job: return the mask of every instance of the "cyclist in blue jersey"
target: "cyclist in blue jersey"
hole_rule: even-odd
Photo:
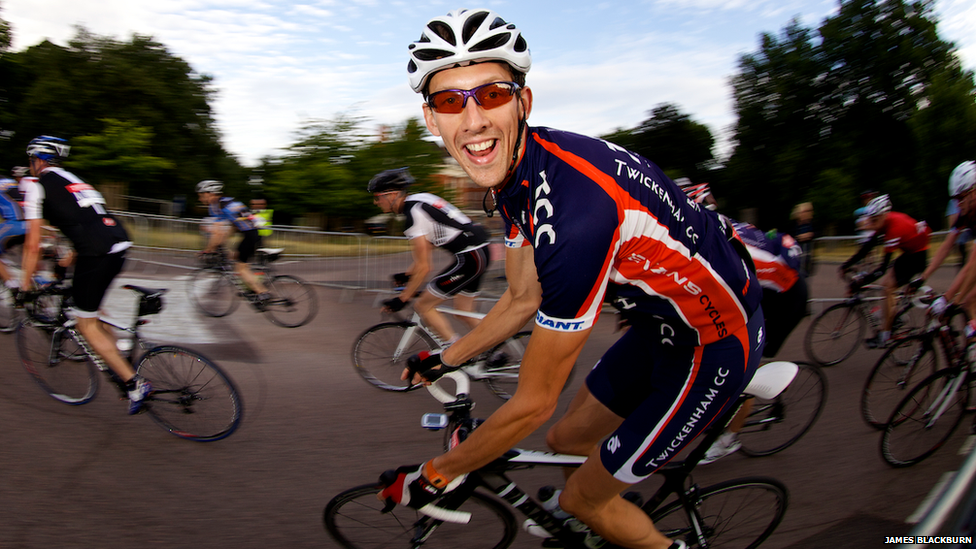
[[[215,253],[236,229],[242,236],[234,261],[235,272],[255,294],[255,303],[259,306],[271,297],[267,289],[249,268],[247,263],[256,251],[260,240],[258,229],[253,220],[250,211],[244,204],[229,197],[222,196],[223,183],[215,180],[205,180],[198,183],[196,189],[199,200],[208,206],[208,215],[215,220],[210,229],[207,245],[200,253]]]
[[[15,170],[12,176],[16,179],[0,178],[0,258],[13,247],[23,243],[27,227],[21,204],[23,199],[19,189],[19,184],[18,180],[27,174]],[[0,280],[10,288],[15,288],[19,285],[11,276],[3,261],[0,261]]]
[[[425,123],[474,182],[489,192],[485,199],[505,220],[507,291],[477,327],[441,353],[411,364],[427,380],[445,367],[457,365],[517,332],[533,317],[536,323],[521,365],[517,392],[459,446],[422,464],[397,468],[383,495],[399,503],[419,507],[441,495],[451,482],[497,458],[552,417],[568,376],[599,315],[608,285],[615,284],[617,297],[632,316],[632,326],[595,366],[564,416],[548,431],[547,442],[554,451],[590,456],[581,467],[569,473],[558,505],[617,546],[662,549],[686,546],[661,535],[644,512],[619,494],[670,461],[714,419],[730,408],[755,372],[764,344],[760,286],[746,249],[726,220],[694,203],[653,163],[610,142],[527,124],[534,97],[524,80],[532,59],[521,32],[492,11],[483,10],[458,10],[429,21],[419,41],[410,45],[409,77],[412,89],[423,94]]]
[[[764,233],[752,224],[730,220],[734,228],[743,241],[756,267],[757,277],[763,293],[762,305],[766,331],[766,343],[762,356],[769,358],[776,355],[784,342],[806,314],[808,294],[808,287],[801,271],[802,248],[791,235],[774,230]],[[700,463],[708,464],[737,451],[742,446],[738,439],[738,434],[748,417],[752,402],[750,398],[743,406],[733,419],[725,433],[714,443]],[[694,184],[686,178],[675,180],[691,199],[712,209],[717,205],[707,183]]]
[[[21,180],[24,216],[28,223],[22,262],[21,290],[30,290],[40,253],[42,219],[56,227],[71,241],[76,253],[75,267],[71,291],[78,329],[93,349],[126,385],[130,401],[129,414],[142,410],[145,397],[152,391],[152,385],[136,373],[129,362],[119,353],[114,337],[98,318],[98,310],[109,287],[124,265],[126,251],[132,244],[125,229],[105,208],[105,200],[97,190],[73,174],[60,167],[70,148],[64,139],[48,136],[42,136],[30,141],[27,150],[31,172],[36,179],[25,178]]]

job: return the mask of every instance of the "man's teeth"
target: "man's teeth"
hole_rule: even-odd
[[[467,145],[467,148],[473,152],[481,152],[487,150],[494,144],[494,140],[490,140],[479,144],[473,144]]]

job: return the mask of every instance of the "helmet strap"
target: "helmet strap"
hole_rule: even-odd
[[[483,208],[488,218],[492,217],[497,208],[497,202],[496,191],[505,188],[514,172],[519,162],[523,140],[523,136],[527,126],[527,118],[525,114],[521,96],[521,90],[516,90],[516,99],[519,105],[523,107],[523,112],[519,117],[519,122],[517,132],[517,136],[510,165],[502,182],[498,185],[489,189],[486,193],[483,199]],[[492,203],[490,209],[487,205],[487,201],[490,194]]]

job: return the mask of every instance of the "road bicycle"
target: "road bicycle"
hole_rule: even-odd
[[[869,326],[875,331],[880,330],[883,320],[881,301],[883,297],[869,297],[869,294],[884,291],[882,286],[870,284],[861,286],[856,275],[848,284],[850,296],[843,301],[827,308],[812,321],[805,335],[804,344],[807,356],[818,365],[824,367],[839,364],[851,356],[865,339],[866,332]],[[915,299],[916,293],[906,289],[897,293],[894,318],[888,347],[903,339],[920,332],[924,324],[924,306]]]
[[[952,306],[940,317],[929,315],[928,323],[922,333],[902,340],[888,348],[869,373],[862,391],[860,404],[862,417],[869,426],[880,430],[884,429],[895,408],[912,388],[925,378],[952,363],[964,346],[964,327],[967,321],[967,316],[962,308]]]
[[[214,441],[227,437],[237,429],[242,419],[243,407],[241,397],[233,382],[216,364],[195,351],[171,345],[154,346],[142,338],[138,328],[150,322],[142,317],[159,313],[163,307],[163,295],[166,291],[125,284],[125,289],[135,292],[139,298],[134,324],[128,328],[102,318],[104,324],[124,335],[118,342],[120,351],[132,364],[138,374],[151,382],[153,390],[146,399],[144,408],[156,423],[178,437],[196,441]],[[102,371],[118,389],[123,400],[128,400],[125,385],[93,350],[76,327],[76,321],[62,307],[58,307],[55,315],[49,316],[51,308],[37,305],[50,296],[64,297],[66,288],[59,285],[29,296],[24,309],[27,315],[18,328],[16,336],[18,352],[24,367],[41,388],[56,400],[71,405],[82,405],[94,399],[98,388],[98,370]],[[63,298],[55,301],[63,305]]]
[[[825,406],[828,392],[827,377],[817,365],[796,361],[797,374],[787,388],[772,398],[754,397],[748,418],[739,432],[738,440],[741,444],[741,452],[751,457],[768,456],[784,450],[799,440],[816,422]]]
[[[942,348],[943,355],[949,366],[930,375],[909,390],[895,408],[885,423],[881,443],[881,454],[886,463],[894,467],[906,467],[919,463],[934,453],[946,443],[961,422],[969,404],[971,387],[976,378],[973,372],[976,346],[964,347],[946,322],[938,328],[936,340]],[[925,352],[935,354],[933,347],[929,347]]]
[[[271,297],[265,301],[248,288],[222,250],[211,254],[202,254],[204,267],[195,271],[190,279],[190,296],[193,303],[204,313],[212,317],[221,317],[231,314],[240,303],[238,297],[248,302],[258,311],[264,313],[273,324],[290,328],[303,326],[314,318],[318,310],[316,293],[309,284],[297,277],[289,275],[279,275],[275,273],[273,263],[279,259],[283,249],[260,248],[255,255],[257,262],[252,271],[266,287]]]
[[[414,312],[410,320],[396,320],[377,324],[364,331],[355,341],[352,351],[352,359],[355,369],[366,381],[383,390],[401,392],[414,390],[424,385],[400,380],[400,376],[406,366],[407,359],[420,352],[442,350],[448,347],[437,334],[424,323],[418,313]],[[531,331],[522,331],[464,364],[462,368],[473,380],[485,382],[493,394],[505,400],[509,399],[516,389],[521,361],[531,335]],[[467,316],[480,319],[484,314],[439,307],[437,311],[457,316]]]
[[[325,529],[340,546],[350,549],[393,548],[484,548],[503,549],[512,544],[519,529],[511,507],[528,517],[525,526],[569,549],[601,546],[602,538],[577,524],[561,522],[509,478],[508,473],[538,467],[579,467],[587,457],[514,449],[482,468],[469,474],[459,486],[434,503],[418,511],[378,500],[377,495],[383,488],[382,483],[366,484],[339,493],[325,506],[323,517]],[[653,496],[640,506],[667,538],[684,540],[692,548],[719,547],[754,548],[767,539],[780,524],[788,504],[788,491],[780,481],[766,477],[738,478],[702,488],[691,479],[691,473],[747,397],[772,399],[786,388],[798,370],[793,363],[779,362],[762,365],[736,405],[709,427],[684,461],[667,463],[655,476],[664,480]],[[449,446],[461,442],[481,421],[470,417],[469,379],[461,370],[444,375],[457,385],[453,393],[441,388],[441,380],[427,388],[444,406],[445,414],[425,414],[421,424],[428,428],[445,429]]]

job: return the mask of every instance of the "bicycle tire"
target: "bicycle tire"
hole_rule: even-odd
[[[418,324],[408,322],[391,322],[378,324],[368,329],[356,339],[352,352],[352,360],[357,373],[374,386],[387,391],[403,392],[420,388],[422,384],[414,384],[399,379],[409,357],[422,351],[432,351],[439,348],[435,341]]]
[[[879,430],[884,429],[891,414],[908,392],[921,380],[939,370],[940,355],[934,347],[931,336],[923,334],[906,339],[887,349],[868,376],[861,394],[861,416],[868,425]],[[907,357],[906,349],[911,350],[913,356]]]
[[[749,549],[757,547],[769,537],[781,522],[787,508],[789,496],[786,487],[776,479],[761,477],[750,477],[722,482],[700,490],[694,497],[694,515],[699,521],[710,549],[732,548],[739,549]],[[701,547],[690,522],[689,514],[680,501],[676,500],[648,515],[662,534],[671,539],[681,539],[691,548]],[[766,506],[771,507],[771,515],[766,510]]]
[[[195,271],[189,281],[189,293],[192,301],[197,308],[209,317],[224,317],[235,311],[239,304],[238,289],[231,279],[229,274],[221,270],[205,268]]]
[[[828,308],[818,315],[810,325],[805,335],[804,342],[805,351],[809,359],[821,367],[826,367],[838,364],[848,358],[853,354],[864,337],[867,326],[867,322],[859,308],[848,303],[838,303]]]
[[[152,392],[147,399],[145,407],[149,414],[158,424],[171,433],[181,438],[203,442],[220,440],[230,435],[238,428],[243,416],[243,405],[239,392],[229,377],[215,364],[205,357],[193,351],[173,346],[161,346],[151,349],[140,358],[136,366],[137,373],[152,383]]]
[[[946,443],[961,422],[968,402],[968,390],[956,390],[947,396],[948,386],[960,375],[967,375],[952,368],[948,368],[931,375],[912,389],[893,412],[887,423],[881,442],[881,454],[886,463],[897,468],[906,467],[917,464],[931,455]],[[935,424],[930,424],[933,410],[938,408],[945,398],[948,398],[944,412],[936,419]],[[960,389],[966,389],[964,384]]]
[[[312,287],[300,279],[289,275],[279,275],[264,283],[272,297],[263,304],[264,312],[273,324],[290,328],[300,327],[311,321],[316,315],[318,310],[316,293]]]
[[[825,375],[818,366],[797,361],[798,370],[797,375],[787,388],[773,399],[753,398],[752,410],[739,435],[742,453],[752,457],[768,456],[779,452],[789,447],[799,440],[816,422],[825,406],[828,393],[828,383]]]
[[[18,353],[22,364],[34,381],[55,400],[71,405],[80,405],[91,401],[97,392],[98,382],[97,367],[72,338],[68,337],[63,327],[44,324],[36,324],[28,319],[19,326],[16,335]]]
[[[421,548],[421,544],[411,540],[418,536],[423,536],[422,548],[427,549],[503,549],[510,546],[517,534],[518,528],[515,518],[506,505],[493,498],[479,492],[473,492],[457,509],[472,513],[471,521],[466,524],[454,524],[431,519],[408,507],[398,506],[386,513],[382,512],[385,504],[377,499],[377,494],[383,487],[379,484],[369,484],[347,490],[334,497],[326,506],[323,513],[323,522],[326,530],[336,543],[347,549]]]

